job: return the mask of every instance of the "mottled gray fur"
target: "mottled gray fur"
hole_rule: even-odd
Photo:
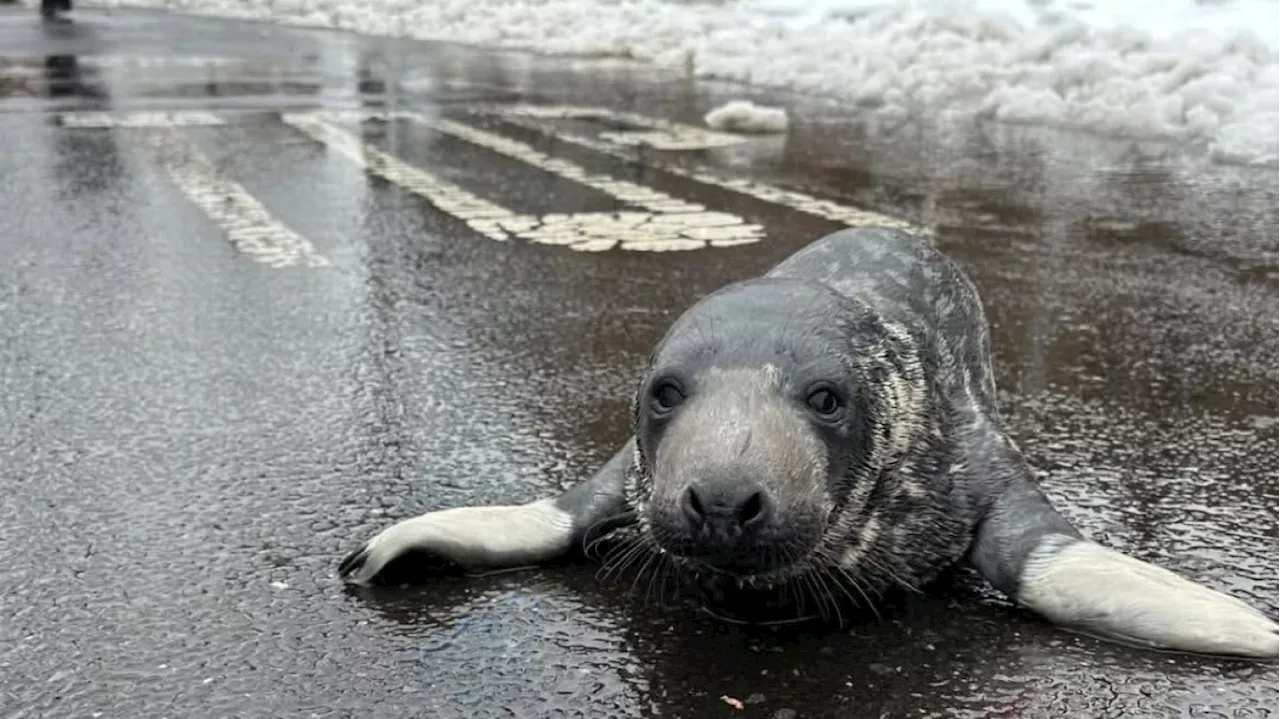
[[[821,545],[808,563],[735,579],[764,586],[831,562],[840,566],[839,578],[854,582],[859,590],[874,597],[894,587],[918,589],[961,560],[972,545],[975,529],[992,501],[1022,470],[990,471],[991,465],[1022,461],[1015,447],[999,431],[986,321],[976,289],[950,259],[915,237],[894,230],[862,229],[834,234],[801,250],[760,279],[733,284],[705,298],[674,324],[654,355],[653,365],[690,346],[728,366],[758,366],[779,350],[786,352],[824,326],[843,344],[843,360],[857,366],[865,379],[859,404],[868,426],[863,457],[838,486],[835,510],[825,518]],[[643,525],[653,485],[648,457],[638,448],[627,469],[626,500]],[[763,335],[752,327],[776,318],[778,322]],[[731,338],[742,338],[752,346],[734,346]],[[1061,531],[1075,535],[1064,521]]]
[[[595,476],[558,497],[520,506],[458,509],[420,515],[389,528],[344,560],[339,573],[350,582],[375,581],[389,562],[413,549],[475,569],[550,560],[609,534],[623,541],[609,563],[650,567],[654,558],[706,591],[709,598],[798,587],[791,596],[833,600],[842,596],[864,606],[893,588],[919,589],[965,559],[999,590],[1054,622],[1145,646],[1274,659],[1277,649],[1275,623],[1237,600],[1084,539],[1046,500],[1019,450],[1000,426],[985,313],[973,284],[955,264],[925,241],[896,230],[865,228],[837,232],[806,247],[760,278],[733,284],[704,298],[677,320],[656,349],[635,393],[632,438]]]

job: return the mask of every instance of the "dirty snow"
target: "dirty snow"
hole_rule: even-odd
[[[1280,127],[1277,58],[1280,12],[1274,0],[725,0],[710,3],[669,0],[85,0],[96,5],[168,8],[202,14],[271,20],[289,24],[343,28],[369,34],[400,35],[560,54],[614,55],[642,59],[712,77],[819,93],[862,105],[868,111],[903,117],[955,112],[1125,136],[1173,139],[1201,144],[1220,160],[1274,164]]]

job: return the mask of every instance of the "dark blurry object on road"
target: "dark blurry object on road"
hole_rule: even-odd
[[[41,0],[40,12],[42,19],[48,22],[70,22],[71,19],[60,13],[70,12],[72,9],[72,0]]]

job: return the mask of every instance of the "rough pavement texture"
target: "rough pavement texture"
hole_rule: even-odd
[[[1018,439],[1069,516],[1094,537],[1277,611],[1276,174],[1182,163],[1159,147],[1021,129],[922,121],[872,128],[839,109],[793,98],[793,134],[701,151],[659,152],[634,146],[613,155],[555,138],[613,130],[570,117],[501,122],[477,111],[512,101],[600,106],[694,124],[708,108],[741,92],[654,75],[618,62],[550,60],[145,13],[82,13],[73,27],[41,28],[30,8],[0,11],[0,641],[0,716],[477,717],[499,716],[998,717],[1274,716],[1276,668],[1135,651],[1049,629],[989,593],[962,588],[839,633],[743,629],[645,600],[644,589],[595,581],[591,567],[557,567],[394,591],[346,591],[332,576],[339,557],[389,521],[434,508],[540,497],[583,478],[625,438],[628,392],[645,354],[680,309],[725,282],[758,273],[838,223],[749,195],[696,183],[698,172],[767,183],[926,224],[975,277],[993,319],[1003,400]],[[589,252],[513,239],[497,243],[408,190],[282,122],[279,112],[364,105],[407,107],[531,144],[550,156],[760,225],[763,240],[733,247],[669,252]],[[521,214],[633,211],[633,203],[409,121],[358,124],[365,144]],[[227,124],[172,128],[74,127],[69,111],[207,111]],[[218,219],[253,217],[258,206],[319,262],[264,262],[252,232],[236,241]],[[233,198],[202,205],[184,186]]]

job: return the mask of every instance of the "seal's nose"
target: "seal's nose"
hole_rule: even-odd
[[[709,535],[726,540],[734,540],[765,525],[773,512],[773,502],[769,494],[756,485],[744,482],[718,481],[699,481],[690,485],[682,495],[681,508],[684,518],[695,535]]]

